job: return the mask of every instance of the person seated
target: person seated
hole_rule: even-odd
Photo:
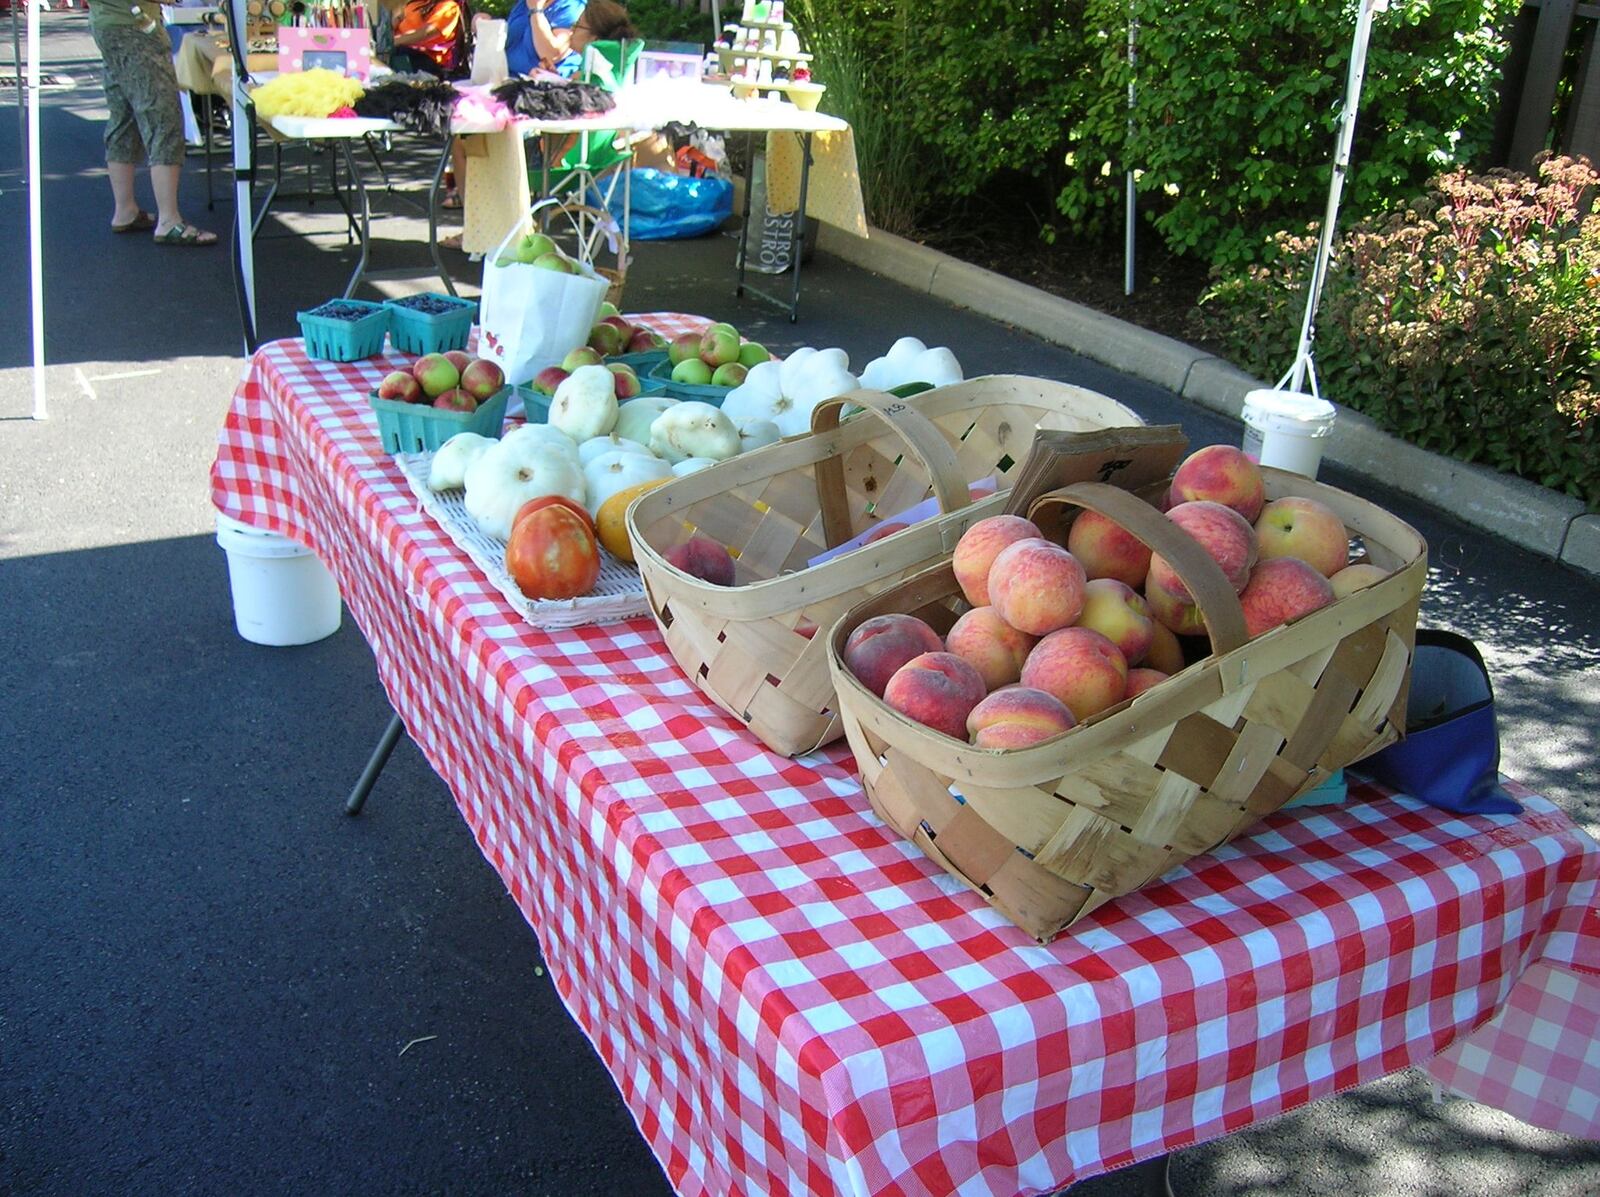
[[[392,24],[393,34],[389,65],[396,71],[420,71],[445,79],[455,77],[466,64],[460,60],[464,15],[463,5],[457,0],[385,0]]]
[[[620,40],[638,37],[626,9],[614,0],[518,0],[507,15],[506,52],[508,69],[515,75],[528,75],[539,69],[549,70],[568,78],[576,74],[582,65],[584,48],[593,41]]]

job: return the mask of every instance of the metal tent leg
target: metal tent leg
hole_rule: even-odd
[[[345,804],[345,814],[352,816],[360,814],[367,798],[394,749],[403,730],[403,723],[399,714],[394,714],[379,740]]]

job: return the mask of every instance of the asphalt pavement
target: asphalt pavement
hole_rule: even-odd
[[[206,469],[243,360],[227,253],[179,249],[108,233],[96,57],[81,13],[45,13],[46,66],[77,85],[48,93],[43,111],[49,421],[30,421],[26,207],[15,111],[0,106],[0,271],[8,301],[0,325],[0,605],[9,626],[0,695],[0,1194],[414,1193],[665,1194],[669,1189],[603,1068],[557,998],[531,931],[472,841],[447,789],[408,742],[395,753],[361,819],[345,818],[341,801],[389,716],[369,649],[355,625],[303,649],[261,649],[234,634],[224,558],[213,538]],[[1173,1158],[1180,1193],[1310,1197],[1537,1194],[1566,1197],[1600,1192],[1600,1147],[1537,1130],[1469,1102],[1434,1103],[1416,1074],[1406,1072]],[[1467,632],[1484,647],[1499,689],[1505,770],[1549,794],[1592,832],[1600,829],[1594,728],[1600,725],[1600,586],[1361,480],[1332,470],[1326,479],[1390,504],[1429,538],[1434,566],[1423,621]],[[804,343],[843,346],[861,363],[907,332],[954,347],[969,373],[1008,371],[1060,378],[1112,394],[1154,422],[1181,422],[1193,442],[1238,441],[1238,425],[1070,353],[820,255],[806,271],[801,323],[733,295],[733,241],[722,236],[638,246],[624,307],[692,311],[728,320],[782,352]],[[355,256],[327,194],[309,207],[297,172],[260,246],[262,334],[292,335],[295,312],[339,292]],[[425,261],[416,206],[431,159],[425,145],[399,140],[392,163],[397,193],[379,192],[378,267]],[[189,219],[225,234],[233,213],[220,175],[211,211],[195,157],[183,193]],[[1136,1193],[1129,1176],[1087,1181],[1084,1197]]]

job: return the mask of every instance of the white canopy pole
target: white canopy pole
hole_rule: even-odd
[[[42,174],[40,164],[40,125],[39,114],[41,85],[40,72],[39,11],[42,0],[28,0],[27,36],[28,40],[28,169],[31,271],[33,386],[33,419],[47,419],[45,386],[42,225]]]
[[[1125,295],[1132,296],[1135,288],[1136,192],[1135,173],[1130,161],[1126,166],[1125,183],[1125,256],[1124,285]],[[1137,46],[1138,24],[1130,3],[1127,48],[1127,59],[1130,72],[1127,93],[1127,119],[1125,147],[1131,143],[1134,131],[1136,92]]]
[[[1318,394],[1312,360],[1315,335],[1315,320],[1330,261],[1338,214],[1349,163],[1374,13],[1387,11],[1388,0],[1361,0],[1348,71],[1346,92],[1337,136],[1330,189],[1317,252],[1314,261],[1307,302],[1294,361],[1290,369],[1278,383],[1278,388],[1300,392],[1309,379],[1312,395]]]

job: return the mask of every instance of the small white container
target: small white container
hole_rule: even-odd
[[[248,642],[275,647],[309,644],[333,634],[340,627],[342,610],[336,580],[310,550],[285,537],[253,527],[218,512],[217,517],[217,542],[226,552],[237,632]]]
[[[1241,414],[1245,427],[1242,449],[1245,453],[1254,457],[1263,465],[1278,468],[1315,479],[1320,465],[1323,440],[1333,427],[1337,412],[1333,404],[1305,393],[1259,388],[1246,394]]]

